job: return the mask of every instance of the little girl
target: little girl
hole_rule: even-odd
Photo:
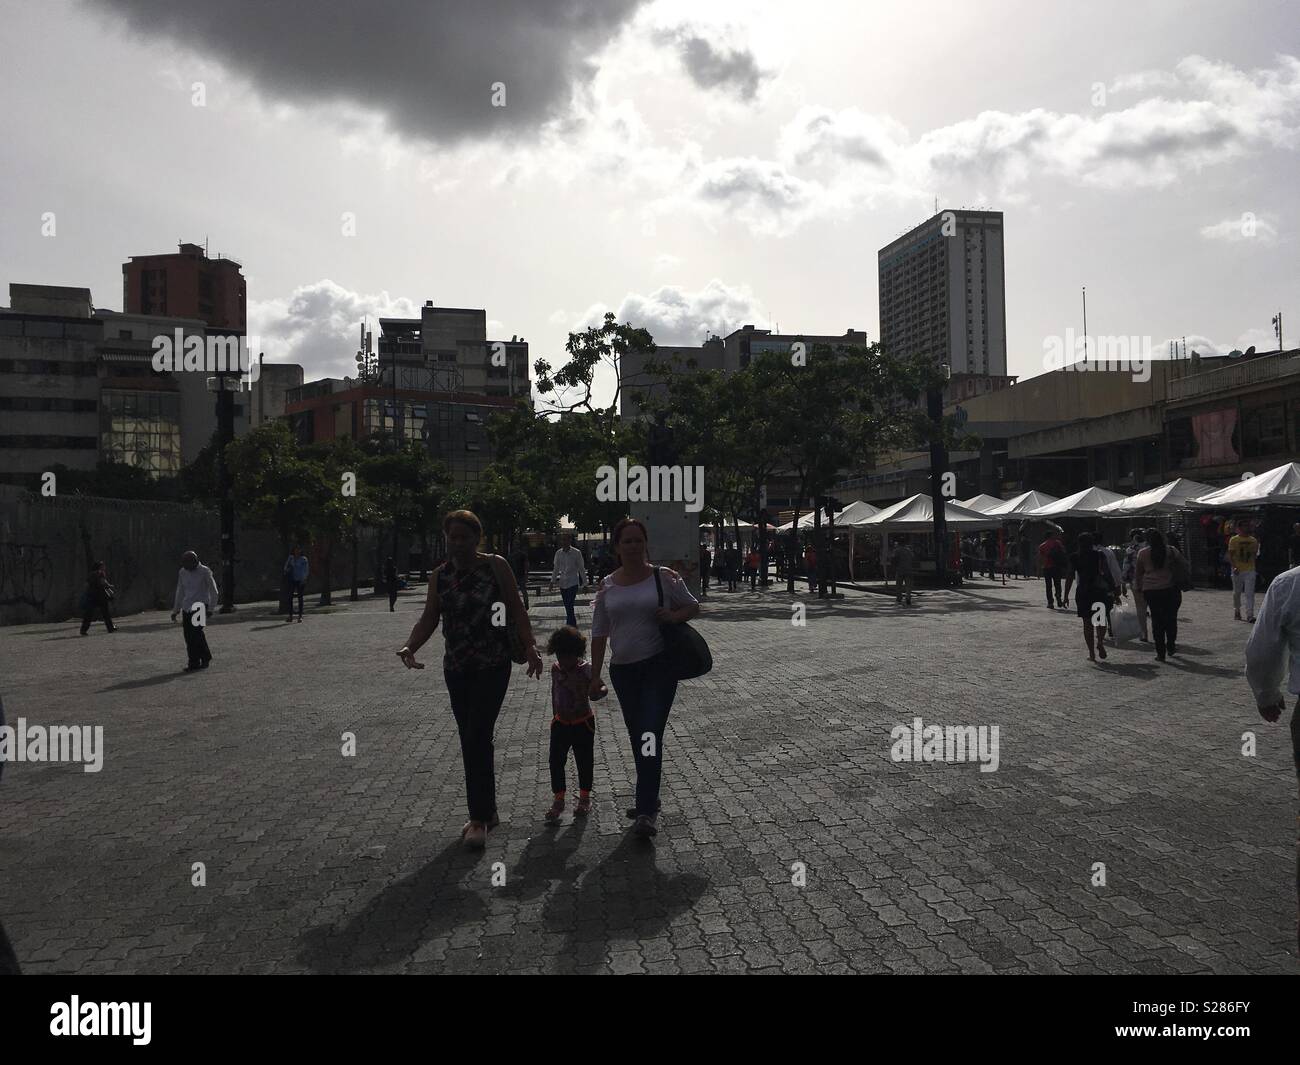
[[[585,659],[587,640],[576,627],[565,626],[552,633],[546,650],[557,658],[551,669],[553,719],[551,724],[549,762],[554,801],[544,817],[547,822],[556,822],[565,808],[566,783],[565,770],[569,749],[573,750],[578,772],[580,796],[574,810],[575,816],[587,816],[591,808],[590,794],[593,782],[595,717],[589,701],[591,667]]]

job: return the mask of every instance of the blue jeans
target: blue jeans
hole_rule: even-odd
[[[663,759],[663,739],[667,721],[677,689],[677,681],[666,668],[664,653],[635,663],[610,665],[610,678],[619,702],[632,745],[637,772],[636,793],[636,808],[638,815],[653,815],[658,811]],[[648,743],[647,733],[654,736],[653,754],[644,753]]]
[[[576,585],[568,588],[561,588],[560,592],[566,611],[566,624],[576,627],[577,623],[574,605],[579,586]]]

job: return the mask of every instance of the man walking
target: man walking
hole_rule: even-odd
[[[383,572],[383,580],[388,593],[390,612],[395,612],[395,605],[398,595],[398,575],[393,558],[389,555],[385,561]]]
[[[1065,605],[1062,595],[1062,582],[1068,570],[1068,557],[1063,543],[1054,532],[1050,532],[1038,548],[1040,567],[1044,576],[1047,606],[1053,609],[1053,594],[1055,594],[1056,606],[1061,607]]]
[[[1264,721],[1277,722],[1286,706],[1282,683],[1288,681],[1287,691],[1300,696],[1300,567],[1294,567],[1275,577],[1267,590],[1255,629],[1251,633],[1245,651],[1247,680],[1257,701],[1258,710]],[[1300,779],[1300,699],[1298,699],[1290,723],[1295,769]],[[1300,908],[1300,839],[1297,843],[1297,903]],[[1300,947],[1300,924],[1296,943]]]
[[[556,551],[553,561],[551,587],[558,585],[566,612],[566,624],[577,628],[577,623],[574,604],[580,588],[585,588],[588,583],[585,562],[582,552],[573,546],[571,534],[566,532],[561,535],[561,548]]]
[[[710,551],[706,543],[700,543],[699,561],[701,585],[701,598],[707,597],[709,585],[710,571],[712,560]]]
[[[294,545],[284,567],[284,572],[290,583],[289,613],[286,617],[286,623],[293,621],[293,598],[296,593],[298,605],[298,622],[302,623],[305,586],[309,573],[309,561],[298,545]]]
[[[905,539],[900,538],[897,542],[891,560],[895,575],[896,585],[896,603],[901,605],[906,595],[906,605],[912,605],[912,598],[914,563],[914,555],[910,547]]]
[[[1251,533],[1249,523],[1241,519],[1236,526],[1236,533],[1228,542],[1228,557],[1232,570],[1234,620],[1242,620],[1241,601],[1243,591],[1245,592],[1248,622],[1252,623],[1256,621],[1254,606],[1256,579],[1256,562],[1259,552],[1259,542]]]
[[[182,556],[170,619],[175,622],[178,613],[183,615],[183,631],[187,652],[188,663],[185,672],[207,668],[212,660],[205,633],[208,615],[215,611],[218,601],[218,591],[211,569],[200,563],[195,551],[186,551]]]

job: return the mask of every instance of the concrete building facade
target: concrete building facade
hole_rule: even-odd
[[[946,210],[937,214],[877,251],[881,340],[884,350],[898,356],[918,355],[950,367],[953,379],[966,375],[1007,378],[1007,361],[1003,213],[990,211]]]

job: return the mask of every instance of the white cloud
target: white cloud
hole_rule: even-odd
[[[577,330],[600,324],[606,311],[613,310],[618,321],[647,329],[659,345],[698,345],[710,333],[724,335],[744,324],[766,321],[767,313],[747,286],[730,286],[719,279],[714,279],[699,290],[687,290],[677,286],[663,286],[648,294],[628,293],[617,308],[595,303],[578,317],[571,328]]]
[[[417,301],[391,296],[386,292],[362,294],[351,291],[328,278],[297,287],[288,297],[248,301],[248,333],[261,339],[261,349],[270,361],[302,363],[308,381],[321,376],[341,377],[354,375],[360,323],[363,317],[420,317],[421,306]],[[371,328],[378,334],[377,325],[372,322]]]
[[[1241,216],[1201,227],[1199,235],[1210,240],[1232,243],[1255,241],[1263,245],[1270,245],[1276,242],[1278,231],[1274,224],[1265,216],[1257,216],[1252,212],[1244,212]]]

